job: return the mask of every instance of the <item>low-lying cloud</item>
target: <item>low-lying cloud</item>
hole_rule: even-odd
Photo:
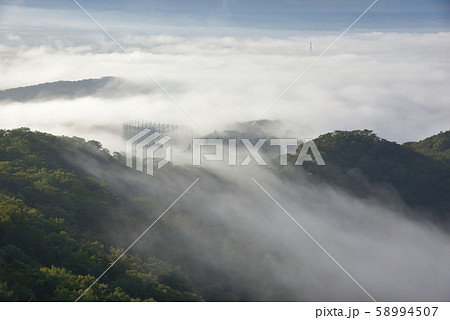
[[[84,159],[78,163],[88,171],[106,179],[117,192],[128,193],[132,190],[138,190],[137,197],[147,197],[169,204],[199,176],[199,181],[159,222],[169,227],[172,233],[159,232],[161,225],[156,226],[134,248],[144,255],[151,255],[156,246],[164,245],[169,251],[174,242],[190,262],[184,261],[182,257],[173,257],[180,265],[198,262],[198,268],[206,265],[227,275],[233,292],[240,295],[241,299],[259,300],[342,301],[372,301],[369,296],[255,183],[253,177],[295,219],[377,301],[448,301],[449,295],[450,275],[446,267],[450,262],[450,236],[425,220],[407,218],[415,214],[395,197],[382,203],[375,199],[358,199],[299,173],[295,180],[261,167],[208,169],[200,170],[186,166],[178,166],[152,177],[109,168]],[[149,224],[161,213],[152,207],[146,206],[142,209],[149,213]],[[134,240],[133,235],[126,235],[118,231],[122,238],[129,236],[128,242]],[[141,230],[136,230],[137,237]]]

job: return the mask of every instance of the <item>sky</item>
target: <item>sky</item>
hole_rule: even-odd
[[[232,28],[256,29],[268,30],[272,29],[295,30],[338,30],[345,28],[371,4],[373,0],[280,0],[197,0],[183,1],[175,0],[163,1],[159,0],[145,1],[86,1],[80,0],[80,4],[93,14],[116,25],[109,27],[128,28],[135,26],[144,26],[144,32],[156,25],[175,26],[181,28],[192,27],[225,28],[230,32]],[[450,3],[445,0],[379,0],[356,28],[362,30],[371,30],[434,31],[450,30]],[[60,1],[14,1],[4,0],[0,10],[2,18],[1,27],[10,27],[23,28],[42,18],[42,28],[58,19],[52,13],[58,13],[59,17],[66,15],[75,20],[83,14],[73,0]],[[32,14],[31,19],[21,19],[17,7]],[[65,23],[60,23],[58,30],[73,27],[65,17]]]

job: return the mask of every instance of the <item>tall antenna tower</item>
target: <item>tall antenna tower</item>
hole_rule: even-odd
[[[312,52],[312,42],[310,42],[310,55]]]

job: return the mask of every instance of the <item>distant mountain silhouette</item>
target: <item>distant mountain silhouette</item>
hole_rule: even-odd
[[[114,77],[103,77],[98,79],[87,79],[76,81],[59,81],[46,83],[23,87],[13,88],[4,90],[0,90],[0,102],[6,102],[11,101],[16,102],[41,101],[57,99],[72,99],[90,96],[112,97],[116,97],[120,94],[125,95],[136,93],[146,93],[150,89],[131,84],[120,78]]]

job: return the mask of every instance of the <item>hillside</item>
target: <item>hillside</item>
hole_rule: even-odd
[[[404,145],[409,148],[413,150],[440,161],[447,162],[445,163],[450,164],[450,130],[445,132],[441,132],[438,134],[427,138],[421,141],[417,142],[413,142],[405,143]]]
[[[119,154],[112,156],[97,142],[77,138],[59,137],[22,128],[14,130],[0,130],[0,301],[73,301],[128,247],[151,222],[155,220],[196,177],[200,177],[204,187],[191,195],[192,201],[171,209],[170,218],[159,221],[157,226],[130,251],[83,297],[82,301],[298,301],[311,299],[311,289],[307,292],[291,279],[280,281],[273,268],[302,268],[304,262],[293,259],[289,248],[276,233],[272,236],[264,226],[273,224],[271,212],[265,212],[260,190],[248,188],[207,170],[168,166],[152,178],[124,166]],[[307,179],[314,186],[330,185],[359,198],[379,197],[386,202],[392,200],[383,193],[378,193],[379,188],[398,194],[407,207],[421,213],[420,219],[430,220],[441,226],[448,222],[450,170],[448,165],[401,145],[381,139],[369,130],[346,132],[340,131],[319,136],[315,141],[327,165],[323,168],[308,163],[294,172],[291,167],[271,170],[294,185],[299,185]],[[241,202],[256,210],[257,224],[252,220],[249,228],[239,206]],[[227,206],[218,209],[219,195],[238,204],[235,213]],[[210,191],[215,198],[202,193]],[[258,239],[261,233],[267,240]]]
[[[74,301],[96,278],[92,275],[98,275],[124,251],[92,239],[109,239],[104,235],[96,238],[97,233],[106,232],[100,221],[108,221],[112,224],[129,224],[129,220],[135,218],[121,208],[128,200],[120,199],[105,186],[105,182],[87,174],[67,161],[66,157],[76,151],[108,161],[114,161],[101,148],[98,143],[76,139],[60,138],[41,133],[31,133],[26,128],[10,131],[0,131],[0,300],[23,301]],[[167,262],[151,257],[144,261],[135,255],[126,255],[111,271],[105,282],[89,291],[82,299],[92,301],[148,301],[201,300],[200,296],[185,291],[180,287],[184,281],[179,275],[179,268]],[[181,278],[177,282],[180,286],[174,288],[168,285],[169,279],[177,277]]]
[[[126,167],[109,154],[99,143],[78,138],[59,137],[24,129],[0,130],[0,215],[0,277],[1,289],[0,300],[23,301],[74,301],[173,201],[199,175],[205,183],[209,180],[228,185],[217,176],[200,170],[194,172],[168,166],[162,174],[153,178]],[[266,248],[254,248],[250,245],[244,250],[241,242],[230,237],[219,221],[209,221],[209,212],[197,212],[197,208],[171,208],[170,219],[163,220],[128,253],[83,297],[81,301],[223,301],[271,299],[278,300],[298,299],[278,289],[263,290],[264,283],[258,284],[257,279],[262,276],[257,273],[251,276],[256,284],[250,289],[246,286],[249,276],[236,274],[235,268],[243,268],[232,260],[246,251],[263,256]],[[217,252],[218,257],[205,259],[204,252],[210,245],[228,247],[227,252]],[[230,264],[227,268],[217,267],[220,260],[223,265]]]
[[[450,195],[450,167],[446,161],[440,161],[450,150],[448,145],[440,144],[439,153],[434,153],[435,157],[431,157],[415,151],[416,147],[400,145],[378,137],[371,130],[355,131],[338,131],[320,136],[314,140],[327,166],[317,166],[311,163],[305,163],[303,167],[315,177],[322,181],[335,185],[357,196],[365,197],[381,190],[383,198],[392,193],[397,193],[408,207],[429,213],[427,217],[438,223],[449,223]],[[442,141],[439,135],[430,138],[431,141]],[[290,160],[295,161],[298,153]]]

